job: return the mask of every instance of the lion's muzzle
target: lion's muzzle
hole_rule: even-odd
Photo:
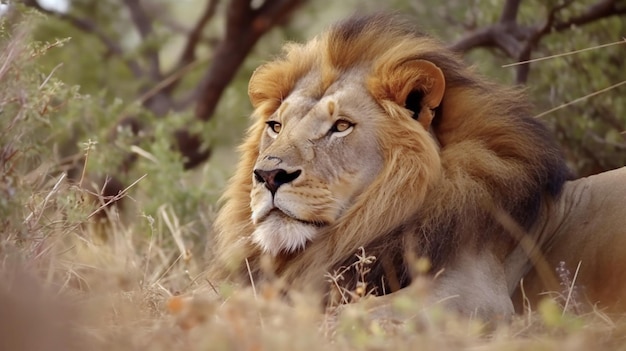
[[[300,176],[301,172],[300,169],[290,173],[283,169],[275,169],[269,170],[255,169],[253,173],[257,182],[264,184],[267,189],[271,192],[272,196],[274,196],[279,187],[284,184],[290,183]]]

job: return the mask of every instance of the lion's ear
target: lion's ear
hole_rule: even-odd
[[[407,109],[413,111],[415,118],[427,131],[434,117],[434,110],[441,104],[445,90],[445,78],[441,69],[431,62],[424,60],[414,60],[406,63],[417,75],[412,85],[413,89],[409,91],[407,95],[403,97],[404,105]]]
[[[428,131],[434,115],[433,110],[439,106],[443,98],[445,90],[445,78],[441,69],[433,63],[429,61],[421,59],[412,59],[404,61],[399,64],[382,66],[376,73],[374,95],[380,98],[392,100],[399,105],[411,110],[414,114],[414,118]]]

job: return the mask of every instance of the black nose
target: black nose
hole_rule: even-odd
[[[264,183],[267,189],[274,195],[280,186],[284,184],[289,183],[296,179],[302,172],[299,170],[289,173],[283,169],[274,169],[269,171],[257,169],[258,170],[254,170],[255,179],[260,183]]]

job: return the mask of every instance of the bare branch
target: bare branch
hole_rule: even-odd
[[[482,47],[495,47],[496,45],[494,38],[494,26],[489,26],[487,27],[481,28],[471,32],[470,34],[466,36],[454,43],[448,46],[449,49],[456,52],[463,53],[467,52],[475,48]]]
[[[226,18],[227,16],[226,31],[226,37],[235,33],[240,29],[243,31],[249,28],[251,19],[252,21],[253,11],[251,5],[252,0],[231,0],[231,1],[227,9]]]
[[[305,2],[304,0],[276,0],[272,1],[265,1],[260,9],[259,8],[256,12],[258,18],[266,22],[272,21],[271,25],[276,25],[280,23],[294,10]]]
[[[219,0],[208,0],[205,10],[196,24],[188,36],[187,41],[183,50],[181,56],[179,60],[178,67],[182,67],[192,62],[195,58],[195,50],[202,36],[202,32],[204,28],[214,15],[216,11]]]
[[[516,67],[515,82],[517,84],[525,84],[528,80],[530,72],[530,64],[523,64]],[[517,58],[518,61],[529,61],[531,57],[532,45],[529,44],[525,46],[524,50]]]
[[[476,30],[448,47],[452,50],[463,53],[479,47],[495,47],[503,51],[511,58],[518,61],[531,61],[532,50],[545,35],[549,35],[553,30],[560,31],[568,29],[572,26],[579,26],[590,23],[603,18],[626,14],[626,4],[619,0],[600,0],[586,9],[581,15],[559,22],[556,17],[560,11],[572,4],[574,0],[564,0],[558,4],[548,9],[548,14],[542,23],[528,27],[521,26],[516,22],[516,18],[521,0],[506,0],[499,22]],[[516,81],[521,84],[527,81],[530,68],[529,64],[522,64],[516,66]]]
[[[464,53],[478,47],[495,47],[504,51],[509,57],[516,58],[522,50],[523,46],[518,37],[524,37],[528,36],[528,30],[518,26],[514,23],[498,23],[478,29],[453,44],[447,47],[455,52]]]
[[[500,22],[503,23],[512,22],[516,22],[517,15],[521,1],[522,0],[507,0],[505,4],[504,5],[502,13],[500,18]]]
[[[548,14],[543,24],[535,26],[531,34],[522,44],[516,59],[521,62],[526,62],[530,61],[532,53],[532,49],[537,45],[544,35],[549,34],[557,16],[558,12],[572,4],[574,0],[565,0],[560,4],[558,4],[548,10]],[[530,64],[524,64],[516,66],[516,84],[524,84],[527,82],[530,71]]]
[[[212,19],[215,14],[219,0],[208,0],[206,8],[191,31],[189,32],[186,43],[181,53],[177,63],[171,71],[165,76],[176,77],[176,79],[171,79],[167,86],[163,87],[164,91],[169,92],[173,91],[177,87],[181,80],[183,75],[176,74],[191,66],[196,59],[195,53],[196,49],[202,38],[202,33],[208,22]]]
[[[626,14],[626,4],[624,1],[614,0],[604,0],[592,5],[590,5],[584,13],[578,16],[562,22],[558,22],[554,24],[554,29],[558,31],[566,30],[574,26],[581,26],[603,18]]]
[[[162,93],[171,91],[173,86],[180,81],[183,76],[193,69],[197,67],[201,64],[205,64],[207,60],[203,59],[194,61],[179,69],[170,73],[161,81],[157,83],[149,90],[144,93],[140,97],[135,100],[143,105],[150,99],[157,95]]]
[[[225,88],[232,79],[249,52],[260,37],[275,25],[281,22],[306,0],[266,0],[260,8],[255,10],[251,8],[251,0],[232,0],[228,7],[227,12],[226,35],[216,48],[211,65],[203,77],[196,89],[195,97],[197,102],[195,114],[197,118],[204,120],[210,119]]]

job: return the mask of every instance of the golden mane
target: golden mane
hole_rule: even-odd
[[[370,273],[373,286],[385,285],[377,293],[388,292],[406,286],[411,280],[405,256],[407,250],[430,259],[434,269],[442,268],[455,256],[459,248],[480,250],[486,247],[497,248],[503,259],[516,242],[492,217],[489,211],[495,207],[506,211],[526,229],[533,225],[542,202],[557,196],[569,173],[558,149],[542,125],[530,117],[530,107],[521,91],[488,82],[477,75],[438,41],[416,31],[410,21],[395,15],[380,14],[351,18],[332,27],[326,32],[305,44],[288,44],[279,58],[260,67],[250,80],[249,95],[254,108],[253,123],[240,150],[242,157],[223,198],[225,202],[216,222],[217,243],[213,275],[248,281],[248,267],[256,280],[265,273],[276,274],[297,288],[323,287],[324,274],[351,263],[360,246],[379,259]],[[381,173],[336,223],[301,251],[272,258],[265,266],[260,250],[249,240],[254,228],[251,220],[250,197],[253,170],[266,120],[294,89],[306,89],[313,96],[322,97],[327,88],[340,76],[356,67],[370,72],[363,79],[368,91],[386,115],[377,122],[377,142],[385,161]],[[429,89],[436,82],[410,63],[417,60],[429,61],[441,70],[445,78],[445,91],[441,104],[436,106],[430,131],[415,123],[412,98],[414,93]],[[315,84],[304,87],[297,85],[308,74],[318,77]],[[354,278],[346,277],[347,285],[354,284]]]

